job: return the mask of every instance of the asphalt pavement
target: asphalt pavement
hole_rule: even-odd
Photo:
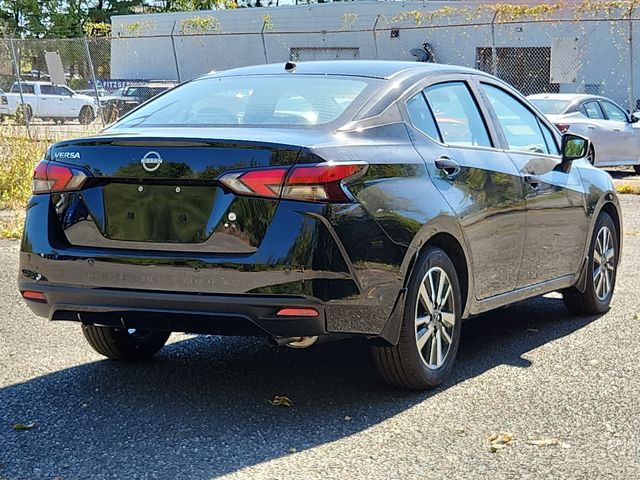
[[[132,365],[110,362],[95,354],[85,342],[77,324],[51,323],[32,315],[16,292],[18,242],[0,241],[0,479],[207,479],[221,477],[239,479],[635,479],[640,478],[640,257],[640,196],[624,196],[624,254],[611,311],[600,317],[571,316],[557,294],[532,300],[470,320],[463,326],[461,345],[452,376],[441,388],[424,394],[392,390],[378,379],[364,342],[344,341],[315,346],[307,350],[278,349],[261,340],[177,334],[153,361]],[[492,453],[488,438],[499,431],[512,435],[512,442]],[[278,395],[290,397],[293,407],[275,406],[268,402]],[[16,423],[34,427],[14,431]]]

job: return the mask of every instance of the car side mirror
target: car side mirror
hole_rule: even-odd
[[[630,123],[635,123],[639,121],[640,121],[640,112],[633,112],[630,116]]]
[[[562,160],[561,165],[563,165],[565,169],[575,160],[583,158],[587,156],[590,148],[590,142],[587,138],[571,133],[567,133],[562,136]]]

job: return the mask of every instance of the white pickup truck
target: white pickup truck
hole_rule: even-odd
[[[54,121],[77,120],[82,124],[89,124],[95,119],[98,106],[94,98],[76,93],[67,87],[44,82],[24,81],[19,85],[16,81],[12,86],[10,92],[5,93],[8,103],[9,115],[13,115],[20,121],[34,118],[49,119]],[[24,105],[21,100],[21,88]]]

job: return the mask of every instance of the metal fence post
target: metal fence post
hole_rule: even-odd
[[[178,83],[182,83],[181,75],[177,53],[175,42],[174,33],[177,22],[177,20],[175,20],[173,24],[172,29],[170,35],[175,64]]]
[[[84,43],[88,62],[89,66],[89,71],[92,80],[94,92],[96,96],[97,108],[97,114],[101,120],[103,124],[105,123],[103,114],[101,104],[100,98],[98,90],[97,81],[95,74],[92,58],[90,52],[88,41],[87,37],[85,35],[84,39]]]
[[[374,23],[372,31],[374,44],[375,58],[377,61],[379,58],[379,54],[377,38],[377,26],[381,15],[379,14],[378,14]]]
[[[263,24],[261,30],[261,38],[265,60],[266,65],[267,64],[269,63],[268,52],[266,44],[265,34],[265,30],[267,23],[266,19],[263,19]]]
[[[20,71],[19,63],[17,55],[13,38],[9,38],[10,42],[12,54],[12,60],[17,79],[18,87],[22,109],[24,110],[23,115],[23,119],[24,119],[28,137],[31,139],[30,124],[30,115],[28,114],[28,110],[25,105],[23,89],[21,78]],[[17,108],[16,111],[17,114]]]
[[[491,27],[492,47],[491,45],[492,53],[492,74],[497,77],[497,54],[496,45],[495,26],[495,22],[497,15],[497,10],[492,19],[491,23]]]
[[[633,113],[637,109],[634,100],[634,72],[633,39],[633,19],[632,21],[633,6],[632,6],[629,13],[629,76],[629,111]]]

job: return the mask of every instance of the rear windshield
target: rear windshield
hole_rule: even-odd
[[[340,118],[350,106],[363,101],[375,80],[359,78],[301,75],[283,76],[256,76],[241,77],[212,77],[196,80],[170,91],[138,109],[115,124],[112,128],[123,129],[136,127],[245,125],[252,126],[274,125],[283,126],[311,126],[328,124]]]
[[[559,114],[564,112],[570,102],[565,100],[541,99],[530,99],[530,103],[532,103],[538,110],[544,114]]]

